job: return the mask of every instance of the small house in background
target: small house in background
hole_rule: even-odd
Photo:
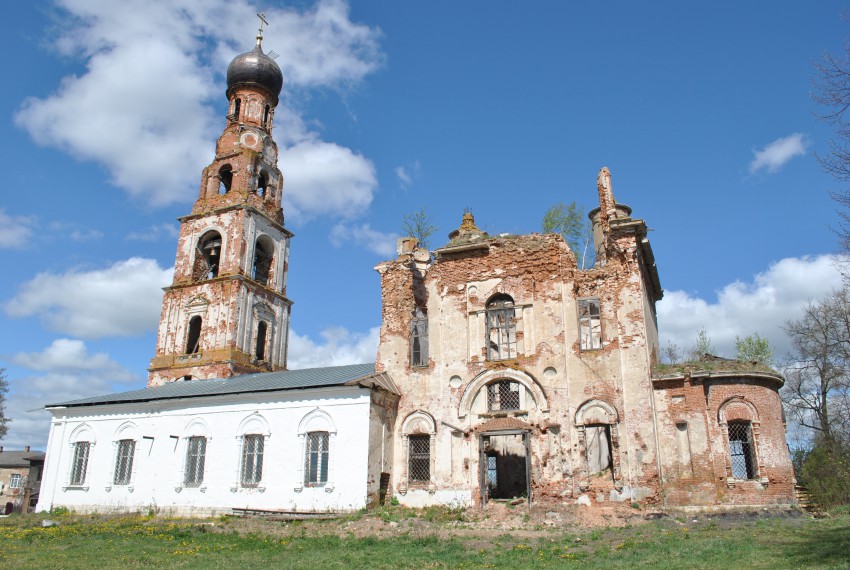
[[[28,445],[22,450],[6,450],[0,446],[0,514],[21,513],[29,512],[35,509],[39,496],[39,492],[42,481],[42,475],[45,458],[45,453],[40,451],[31,451]]]

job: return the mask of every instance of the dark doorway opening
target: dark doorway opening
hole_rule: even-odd
[[[527,431],[521,430],[490,432],[480,434],[480,458],[482,507],[489,500],[507,500],[526,497],[531,503],[529,448],[529,436]]]

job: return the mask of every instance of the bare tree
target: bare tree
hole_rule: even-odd
[[[679,346],[668,339],[667,344],[663,347],[662,352],[663,355],[667,360],[669,364],[676,364],[680,362],[681,356],[681,350]]]
[[[429,240],[432,235],[438,231],[438,227],[434,225],[431,216],[427,213],[427,209],[424,207],[417,211],[412,211],[404,215],[402,223],[402,229],[403,233],[416,239],[419,247],[429,249]]]
[[[811,429],[828,441],[848,435],[848,418],[846,414],[850,403],[850,295],[845,288],[830,294],[822,300],[808,304],[801,319],[787,322],[784,328],[791,341],[794,350],[785,371],[786,383],[782,393],[784,401],[794,418],[803,426]]]
[[[846,42],[843,55],[838,57],[826,52],[819,62],[815,64],[816,75],[813,99],[822,109],[820,118],[834,127],[834,136],[830,141],[830,152],[826,155],[815,155],[824,171],[843,183],[850,183],[850,123],[847,113],[850,108],[850,42]],[[846,188],[832,193],[832,197],[838,205],[838,212],[842,220],[837,230],[842,250],[846,253],[850,253],[850,188]]]

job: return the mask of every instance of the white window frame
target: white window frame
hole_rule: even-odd
[[[335,490],[335,467],[337,458],[336,441],[337,429],[332,417],[328,412],[320,408],[316,408],[303,417],[298,428],[299,447],[301,461],[298,462],[297,477],[294,490],[299,493],[306,489],[322,489],[329,494]],[[327,471],[327,480],[323,485],[315,484],[307,484],[307,444],[308,434],[317,432],[328,432]]]
[[[92,478],[97,476],[97,472],[91,470],[91,465],[92,455],[96,447],[97,441],[94,430],[88,424],[84,423],[79,425],[72,431],[67,444],[69,449],[68,460],[70,462],[65,470],[65,478],[62,487],[63,491],[71,490],[84,491],[88,491],[90,487],[90,483]],[[73,474],[76,443],[89,443],[86,471],[82,484],[72,484],[71,479]]]
[[[601,310],[601,302],[599,298],[595,297],[588,297],[577,299],[577,307],[579,334],[579,347],[580,351],[588,351],[599,350],[603,348],[603,340]],[[586,316],[582,311],[584,306],[588,307]],[[595,306],[597,314],[593,315],[593,307]],[[596,336],[593,335],[596,330]]]
[[[10,476],[10,489],[19,489],[22,487],[23,475],[20,473],[12,473]]]
[[[119,427],[115,434],[113,441],[113,459],[111,469],[105,490],[109,492],[116,488],[126,488],[128,492],[133,492],[135,488],[136,475],[138,467],[137,453],[141,437],[139,436],[137,427],[131,422],[126,422]],[[122,441],[129,441],[133,442],[132,464],[130,465],[128,478],[126,483],[116,483],[116,477],[120,459],[119,455]]]
[[[266,455],[268,447],[268,440],[271,436],[268,421],[260,414],[256,412],[242,420],[235,436],[238,442],[238,454],[231,492],[250,491],[265,492],[268,478]],[[260,477],[256,483],[244,484],[242,474],[244,464],[246,436],[260,436],[263,446],[263,460]]]
[[[78,441],[72,443],[73,453],[71,459],[71,468],[69,474],[68,486],[77,487],[82,487],[86,485],[87,481],[89,460],[91,456],[92,442],[86,441]],[[79,452],[84,448],[85,450],[84,455]],[[74,474],[79,474],[76,480]]]

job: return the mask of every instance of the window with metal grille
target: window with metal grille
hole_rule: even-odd
[[[322,486],[327,483],[328,475],[329,445],[329,432],[311,432],[307,434],[306,446],[305,469],[305,486]]]
[[[516,357],[516,325],[514,303],[513,299],[507,295],[496,295],[488,302],[486,311],[488,360],[501,360]]]
[[[426,483],[430,482],[430,435],[408,435],[409,445],[409,461],[408,478],[410,483]]]
[[[262,435],[256,434],[251,434],[243,437],[242,467],[241,472],[241,485],[247,487],[253,487],[258,485],[262,478],[264,439]]]
[[[206,437],[195,436],[188,439],[184,477],[184,487],[199,487],[203,481],[205,466],[205,453],[207,441]]]
[[[134,458],[135,444],[135,440],[127,439],[118,442],[115,470],[113,481],[114,485],[129,485],[132,472]]]
[[[85,482],[90,446],[90,442],[76,442],[74,445],[74,453],[72,463],[69,485],[83,485]]]
[[[754,479],[756,476],[756,467],[751,426],[750,422],[742,421],[733,421],[728,424],[729,447],[732,477],[736,479]]]
[[[602,348],[601,331],[600,304],[599,299],[582,299],[578,301],[579,322],[580,350],[590,350]]]
[[[428,319],[424,309],[417,308],[414,314],[411,327],[411,366],[418,367],[424,367],[428,365]]]
[[[21,487],[22,475],[15,473],[16,474],[11,474],[10,479],[10,488],[17,489]]]
[[[500,380],[487,385],[488,411],[494,412],[499,411],[520,410],[520,386],[518,382],[504,380]]]

